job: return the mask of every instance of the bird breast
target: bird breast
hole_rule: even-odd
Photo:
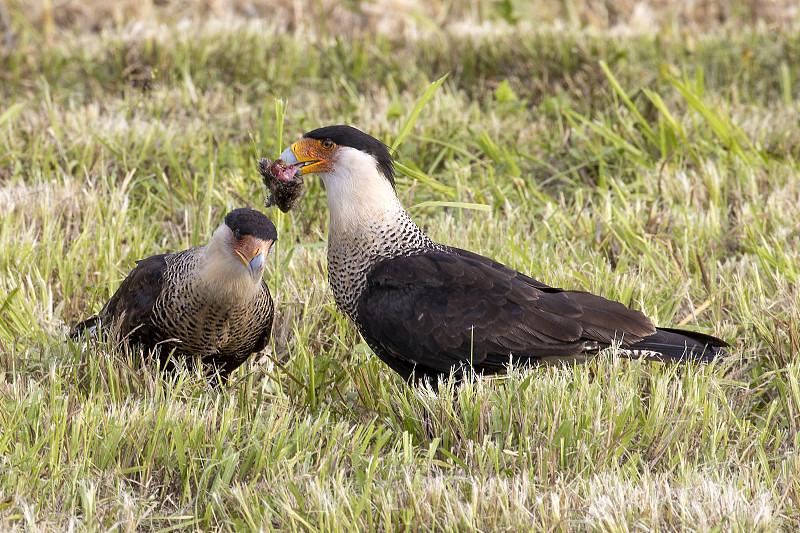
[[[363,222],[356,231],[345,231],[331,224],[328,241],[328,278],[336,302],[340,309],[356,321],[356,302],[366,286],[368,273],[379,260],[405,255],[412,255],[423,250],[444,248],[427,237],[405,212],[404,210],[389,217],[374,218]]]
[[[214,275],[215,270],[201,267],[202,251],[198,248],[179,254],[165,272],[165,289],[156,302],[154,312],[154,321],[164,333],[168,332],[170,337],[181,339],[181,352],[199,355],[221,351],[252,343],[251,336],[260,333],[259,322],[263,320],[265,308],[272,305],[262,283],[254,285],[247,274],[241,274],[242,280],[232,283],[230,271],[226,282]]]

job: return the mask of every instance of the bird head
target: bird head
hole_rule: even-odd
[[[286,164],[299,167],[299,174],[319,173],[325,180],[325,175],[342,171],[346,165],[362,165],[379,174],[394,188],[394,164],[389,149],[384,143],[353,127],[345,125],[334,125],[316,129],[307,133],[283,152],[280,157]]]
[[[331,210],[331,220],[333,224],[354,222],[356,218],[363,220],[375,219],[376,213],[388,209],[393,210],[402,209],[396,196],[394,176],[395,172],[393,160],[390,150],[384,143],[353,127],[345,125],[334,125],[312,130],[304,135],[281,154],[280,159],[286,164],[297,168],[298,174],[318,173],[325,185]]]
[[[267,256],[272,246],[277,239],[277,231],[274,225],[267,216],[260,212],[249,208],[241,208],[231,211],[225,218],[224,223],[219,226],[212,239],[212,245],[215,240],[222,242],[222,246],[227,252],[226,257],[233,260],[224,261],[231,266],[241,264],[254,284],[260,284],[265,267]]]

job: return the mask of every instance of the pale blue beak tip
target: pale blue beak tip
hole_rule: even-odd
[[[255,281],[261,278],[265,267],[266,255],[262,252],[254,257],[248,264],[248,271],[252,279]]]

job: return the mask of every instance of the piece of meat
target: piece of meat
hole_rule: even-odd
[[[265,158],[259,161],[258,166],[259,173],[261,174],[263,182],[270,192],[270,195],[266,197],[265,207],[270,207],[276,204],[282,212],[288,212],[302,195],[303,191],[302,187],[303,179],[296,175],[300,167],[284,164],[282,160],[278,159],[273,162]]]

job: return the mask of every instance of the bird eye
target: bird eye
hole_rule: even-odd
[[[237,241],[241,241],[243,238],[243,236],[240,230],[236,229],[238,230],[234,230],[234,235]]]
[[[332,140],[328,139],[324,139],[321,143],[322,148],[327,151],[333,149],[335,145],[335,144]]]

